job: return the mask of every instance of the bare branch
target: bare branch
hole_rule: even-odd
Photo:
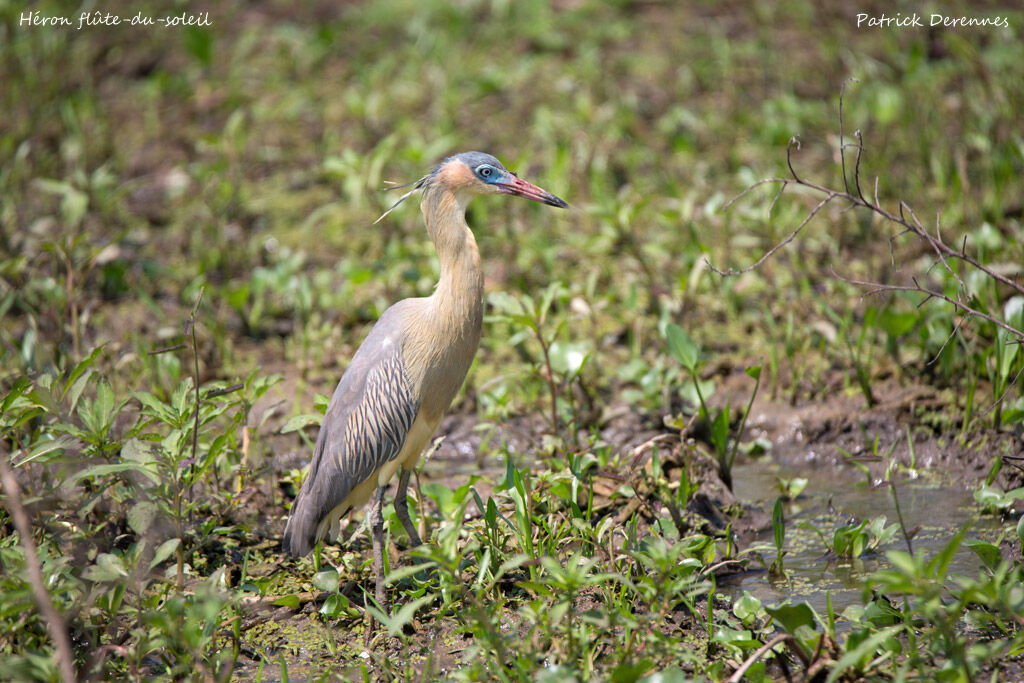
[[[1014,386],[1024,371],[1024,365],[1017,372],[1012,380],[1008,383],[999,397],[993,401],[992,405],[987,408],[983,412],[987,413],[1003,402],[1011,387]],[[1017,340],[1019,341],[1009,343],[1022,343],[1024,340]]]
[[[971,315],[964,315],[959,320],[945,340],[939,350],[932,359],[928,363],[928,365],[932,365],[938,361],[950,341],[951,340],[956,337],[963,324],[970,320]]]
[[[915,292],[922,295],[919,307],[934,299],[948,303],[962,316],[932,363],[941,355],[951,339],[960,334],[973,317],[984,320],[1009,333],[1011,338],[1007,343],[1024,344],[1024,332],[972,305],[969,290],[960,271],[967,269],[955,267],[953,261],[961,262],[1014,293],[1024,296],[1024,283],[1003,274],[967,253],[967,235],[958,248],[945,243],[941,233],[941,213],[937,213],[934,234],[925,229],[910,205],[900,199],[896,213],[882,207],[879,197],[879,177],[875,177],[872,201],[864,195],[860,180],[860,166],[863,158],[864,138],[859,128],[854,134],[856,142],[849,145],[857,149],[853,172],[855,190],[851,191],[847,174],[846,153],[847,146],[843,108],[846,85],[851,81],[858,82],[855,78],[845,80],[840,88],[838,113],[840,162],[844,191],[835,190],[804,179],[796,172],[792,162],[793,148],[800,149],[799,137],[790,138],[786,151],[786,162],[791,178],[765,178],[750,185],[727,204],[727,208],[756,187],[773,183],[781,186],[769,205],[769,217],[784,191],[791,183],[824,196],[807,214],[801,223],[780,242],[774,245],[750,266],[740,269],[720,269],[707,260],[709,268],[720,275],[734,276],[756,269],[782,247],[792,241],[818,212],[834,199],[842,199],[850,203],[842,211],[857,207],[864,208],[903,229],[890,237],[890,264],[896,270],[895,240],[908,233],[927,243],[936,258],[925,272],[929,273],[939,264],[957,284],[958,290],[955,298],[935,289],[921,285],[916,278],[911,278],[913,285],[890,285],[839,278],[849,283],[869,289],[864,295],[901,291]]]
[[[838,114],[840,145],[840,157],[843,183],[846,194],[850,194],[850,191],[847,178],[845,158],[845,146],[843,120],[843,99],[847,83],[852,82],[859,82],[859,79],[853,78],[848,78],[842,83],[839,96],[839,107]]]
[[[779,183],[785,185],[795,182],[793,180],[772,177],[762,179],[750,185],[723,205],[723,211],[728,211],[734,203],[755,189],[763,185]]]
[[[927,296],[923,303],[930,299],[940,299],[949,303],[962,313],[969,316],[983,319],[1003,329],[1016,338],[1024,341],[1024,331],[1019,330],[992,316],[976,309],[958,300],[953,299],[943,293],[929,289],[921,285],[913,278],[913,286],[901,285],[890,285],[850,279],[837,275],[841,280],[854,285],[871,288],[865,295],[883,292],[902,291],[918,292]]]
[[[796,173],[791,160],[791,153],[794,145],[799,152],[801,146],[800,141],[798,136],[792,136],[787,145],[786,156],[787,154],[787,165],[794,181],[801,184],[803,182]]]
[[[855,187],[858,196],[864,204],[867,204],[862,191],[860,181],[860,170],[863,148],[863,137],[861,131],[858,129],[854,134],[858,141],[857,148],[857,155],[855,163],[854,175],[855,181]]]
[[[769,207],[768,214],[770,217],[772,214],[775,206],[778,201],[781,197],[783,193],[787,186],[787,184],[780,184],[779,189],[772,201]]]
[[[833,199],[841,195],[830,191],[827,196],[814,207],[799,225],[780,242],[775,245],[764,254],[753,264],[740,270],[721,270],[716,267],[706,258],[706,262],[709,268],[720,275],[727,276],[742,274],[754,270],[781,248],[793,240],[810,221],[815,217],[817,213]]]
[[[21,501],[19,488],[5,456],[0,456],[0,477],[5,495],[5,502],[19,535],[25,555],[28,576],[34,598],[45,620],[56,650],[62,680],[66,683],[76,682],[70,638],[63,620],[54,606],[46,589],[40,561],[33,541],[31,524]]]
[[[749,656],[743,663],[732,675],[728,680],[728,683],[738,683],[743,680],[743,677],[747,670],[769,651],[782,642],[791,641],[795,640],[792,635],[785,633],[778,634]]]

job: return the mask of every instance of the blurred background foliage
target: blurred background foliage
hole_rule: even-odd
[[[840,85],[849,78],[843,112],[846,131],[864,134],[863,183],[889,208],[906,199],[928,226],[939,211],[944,237],[1019,281],[1024,198],[1024,12],[1008,3],[908,3],[772,2],[529,0],[382,0],[378,2],[74,3],[0,1],[0,387],[6,396],[2,444],[34,489],[29,503],[58,516],[40,536],[50,584],[66,607],[89,603],[76,636],[96,646],[128,608],[93,591],[177,554],[169,576],[195,575],[211,582],[254,522],[230,514],[232,487],[263,487],[261,539],[276,539],[288,489],[278,485],[307,455],[309,435],[259,440],[251,409],[268,391],[285,403],[279,413],[304,424],[381,311],[400,298],[430,294],[439,267],[413,204],[372,225],[394,199],[385,182],[415,180],[448,154],[474,149],[493,153],[510,168],[570,202],[571,213],[552,212],[525,202],[478,200],[468,210],[484,257],[490,314],[479,357],[455,410],[494,425],[517,415],[547,416],[550,382],[559,382],[548,450],[579,439],[578,433],[557,434],[558,422],[585,430],[611,405],[625,403],[659,423],[690,383],[661,340],[669,321],[683,325],[708,358],[707,378],[763,361],[765,393],[797,404],[891,380],[944,390],[939,430],[967,431],[1024,420],[1017,377],[1024,355],[1004,351],[994,326],[977,321],[947,345],[958,318],[936,301],[919,308],[919,297],[863,298],[863,290],[833,276],[892,283],[924,271],[942,287],[957,287],[926,250],[870,216],[834,205],[761,269],[724,279],[703,265],[745,267],[796,226],[817,199],[794,191],[770,210],[771,190],[760,191],[723,210],[726,202],[759,177],[787,175],[785,145],[798,134],[797,171],[830,187],[840,187],[837,114]],[[164,598],[130,607],[146,636],[125,627],[141,652],[163,652],[164,661],[202,660],[212,635],[193,623],[175,636],[158,618]],[[19,23],[24,11],[71,18],[95,10],[156,17],[209,13],[207,27],[31,27]],[[1008,17],[1009,28],[857,29],[856,12]],[[972,301],[1020,329],[1019,306],[990,281],[971,280]],[[158,505],[180,545],[140,548],[131,541],[154,531],[140,501]],[[189,448],[190,391],[204,388],[198,448]],[[197,333],[179,353],[149,353],[177,343],[196,303]],[[975,392],[1004,400],[1000,418],[973,409]],[[86,541],[84,576],[58,549]],[[25,583],[8,574],[9,589],[28,601]],[[210,539],[220,534],[229,549],[210,555]],[[164,487],[146,492],[127,470]],[[16,561],[17,546],[8,535],[0,552]],[[212,495],[196,503],[194,485]]]
[[[603,374],[650,341],[657,312],[700,313],[703,333],[726,348],[741,338],[745,355],[769,354],[779,319],[791,314],[803,328],[821,315],[814,295],[838,310],[860,307],[859,292],[828,277],[837,265],[846,277],[883,279],[889,234],[864,215],[831,213],[763,270],[729,281],[702,271],[705,255],[718,265],[746,265],[795,224],[807,203],[785,202],[770,219],[760,198],[723,213],[722,204],[756,177],[785,174],[783,147],[796,134],[804,145],[794,159],[803,173],[836,183],[837,93],[844,78],[858,77],[846,101],[846,126],[864,132],[867,185],[878,175],[881,200],[908,199],[922,217],[940,210],[949,241],[970,233],[978,247],[1019,254],[1022,136],[1021,42],[1011,17],[1009,30],[854,30],[856,18],[843,4],[766,3],[403,2],[342,5],[228,4],[210,11],[210,27],[171,29],[126,26],[76,29],[19,26],[20,4],[3,6],[2,220],[5,252],[4,366],[11,374],[66,363],[65,356],[109,340],[127,352],[176,308],[190,308],[198,286],[207,285],[207,323],[218,327],[210,367],[229,374],[281,358],[281,347],[325,382],[383,308],[397,298],[428,293],[438,269],[413,208],[372,227],[390,199],[383,182],[415,179],[447,154],[471,148],[494,152],[511,168],[568,198],[575,208],[569,218],[511,202],[478,202],[469,209],[488,265],[488,290],[530,292],[556,279],[585,301],[592,340],[609,351]],[[164,16],[201,8],[129,4],[119,13]],[[488,334],[481,365],[505,362],[506,338]],[[31,7],[43,15],[78,15],[66,5],[42,3]]]

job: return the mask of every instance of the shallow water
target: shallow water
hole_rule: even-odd
[[[885,516],[889,524],[898,524],[898,519],[891,486],[870,487],[861,472],[845,467],[824,467],[799,470],[779,466],[766,459],[743,464],[734,470],[734,494],[747,504],[760,505],[769,513],[779,492],[777,486],[778,478],[805,477],[810,481],[797,500],[786,504],[785,579],[779,580],[762,571],[742,574],[721,583],[719,588],[735,598],[748,591],[767,605],[776,605],[788,599],[807,602],[822,615],[826,610],[826,597],[830,592],[834,610],[838,615],[849,605],[861,603],[861,582],[874,571],[889,566],[884,554],[887,550],[908,548],[901,532],[874,552],[853,560],[841,560],[828,553],[820,538],[811,529],[799,528],[801,522],[814,526],[831,542],[835,529],[852,522]],[[965,523],[972,522],[967,536],[992,540],[999,531],[994,518],[979,516],[977,506],[970,491],[909,478],[897,476],[897,494],[906,529],[920,528],[911,541],[915,552],[924,551],[929,558],[943,548]],[[976,575],[981,564],[976,555],[966,547],[961,547],[950,567],[950,574]],[[770,529],[756,539],[772,547],[761,555],[769,565],[774,558],[773,534]]]

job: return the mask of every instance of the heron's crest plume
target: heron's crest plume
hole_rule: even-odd
[[[402,184],[393,184],[384,191],[388,191],[412,187],[406,192],[389,208],[377,219],[374,221],[374,225],[378,223],[382,220],[409,197],[425,186],[430,178],[437,172],[436,168],[430,173],[415,181]]]
[[[409,197],[418,190],[422,189],[438,176],[439,171],[448,163],[454,160],[460,160],[471,168],[483,163],[489,164],[502,171],[506,171],[505,167],[493,156],[478,151],[470,151],[448,157],[442,161],[427,174],[418,180],[403,184],[393,184],[384,191],[395,190],[412,187],[404,194],[373,223],[377,224]]]

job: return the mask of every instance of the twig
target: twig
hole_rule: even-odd
[[[192,462],[189,468],[189,522],[192,522],[192,504],[194,500],[194,475],[198,444],[198,436],[200,420],[201,404],[199,383],[200,383],[197,339],[195,330],[197,313],[204,294],[204,289],[202,285],[189,318],[185,324],[185,336],[191,336],[191,344],[193,353],[195,384],[195,413],[191,451],[191,458]]]
[[[911,277],[912,285],[894,285],[850,279],[832,272],[836,279],[867,289],[863,295],[907,291],[922,295],[919,307],[934,299],[948,303],[961,316],[929,365],[939,360],[951,340],[962,336],[966,325],[974,318],[986,321],[1009,334],[1006,344],[1024,344],[1024,330],[985,312],[983,306],[975,303],[964,278],[952,262],[959,261],[976,270],[995,283],[1019,295],[1024,295],[1024,282],[1001,273],[968,254],[966,234],[957,248],[945,242],[941,233],[941,212],[936,213],[934,233],[926,229],[906,201],[899,200],[896,213],[885,209],[879,199],[879,177],[875,177],[872,201],[865,196],[860,181],[860,169],[864,147],[864,137],[859,129],[854,133],[856,157],[853,161],[853,188],[850,187],[846,158],[847,146],[843,108],[846,84],[857,79],[846,79],[840,89],[838,114],[840,165],[844,190],[835,190],[802,178],[793,167],[792,152],[800,149],[799,137],[792,137],[786,147],[786,163],[790,177],[770,177],[752,183],[724,205],[724,211],[759,186],[775,184],[779,186],[768,208],[769,217],[773,214],[776,205],[789,184],[804,188],[824,197],[806,215],[797,227],[764,253],[753,264],[741,269],[720,269],[705,258],[708,268],[721,276],[734,276],[749,272],[759,267],[779,250],[794,240],[811,220],[835,198],[848,202],[841,212],[862,207],[902,229],[889,237],[890,265],[896,271],[895,241],[908,233],[927,244],[935,259],[925,271],[926,275],[937,267],[942,267],[957,284],[957,292],[951,296],[938,287],[923,286],[916,277]],[[1009,390],[1021,377],[1023,371],[1018,371],[1002,393],[992,404],[992,410],[1000,405]]]
[[[756,663],[760,658],[779,644],[786,641],[794,641],[795,639],[791,634],[785,633],[780,633],[774,637],[757,650],[744,661],[742,665],[738,668],[728,680],[728,683],[739,683],[748,669]]]
[[[915,286],[899,285],[889,285],[845,278],[841,276],[836,276],[848,283],[871,288],[864,295],[869,295],[883,292],[900,291],[908,291],[921,293],[927,296],[921,303],[922,305],[932,298],[944,300],[949,303],[969,317],[978,317],[1002,328],[1018,339],[1024,340],[1024,331],[1015,328],[992,316],[937,291],[929,289],[920,285],[915,277],[911,279]]]
[[[815,660],[812,664],[806,671],[804,675],[804,680],[809,681],[813,681],[820,671],[833,664],[835,664],[835,660],[828,657],[824,657]]]
[[[54,606],[45,587],[41,566],[32,537],[31,525],[21,501],[19,488],[5,456],[0,456],[0,474],[5,494],[5,502],[20,537],[25,554],[28,577],[30,582],[35,600],[46,622],[55,646],[62,679],[65,683],[70,683],[77,680],[73,664],[73,656],[69,636],[62,618]]]
[[[854,134],[858,141],[857,150],[857,156],[855,162],[855,167],[854,171],[855,175],[855,186],[858,196],[861,200],[866,202],[860,184],[860,172],[859,172],[863,149],[863,136],[859,128]]]
[[[1014,375],[1014,379],[1007,383],[1007,384],[1003,391],[998,398],[994,400],[992,404],[985,412],[992,410],[1004,400],[1011,387],[1015,385],[1017,381],[1024,372],[1024,366]],[[1014,343],[1022,343],[1020,340]]]
[[[935,237],[925,230],[908,205],[901,200],[897,215],[882,207],[878,197],[879,179],[875,179],[873,202],[865,197],[860,186],[859,171],[863,149],[863,136],[859,130],[855,133],[857,153],[854,170],[856,195],[850,190],[846,170],[845,150],[846,146],[843,117],[843,99],[846,84],[857,79],[847,79],[841,87],[839,102],[840,163],[843,176],[844,190],[839,192],[801,178],[796,172],[792,163],[792,149],[800,149],[799,137],[792,137],[787,145],[786,162],[791,178],[770,177],[757,181],[746,188],[725,205],[725,210],[752,190],[764,184],[780,184],[784,187],[790,184],[798,185],[826,196],[815,208],[799,228],[774,247],[752,266],[739,270],[722,270],[709,263],[709,267],[718,274],[731,276],[745,273],[757,267],[780,248],[792,240],[807,221],[832,199],[841,198],[848,201],[854,206],[867,209],[892,223],[903,226],[909,232],[928,243],[942,263],[958,282],[962,289],[966,291],[963,281],[949,265],[947,259],[954,259],[964,262],[1019,294],[1024,295],[1024,285],[983,264],[966,252],[966,236],[960,248],[951,247],[942,240],[937,224]],[[772,204],[777,201],[778,194]]]
[[[753,264],[745,268],[738,270],[731,269],[721,270],[712,264],[709,259],[705,258],[706,263],[710,269],[720,275],[731,276],[742,274],[754,270],[769,258],[777,251],[793,240],[824,206],[834,199],[844,195],[833,191],[825,190],[827,196],[814,207],[799,225],[782,240],[770,249],[759,259]],[[772,179],[773,181],[787,184],[797,182],[784,179]],[[799,184],[806,184],[801,180]]]
[[[839,109],[838,113],[839,127],[840,154],[843,183],[846,194],[850,194],[846,171],[845,156],[844,130],[843,125],[843,99],[847,83],[852,82],[859,82],[859,79],[853,78],[848,78],[841,85],[839,97]],[[858,160],[860,155],[858,153]]]
[[[642,457],[648,449],[657,444],[677,439],[678,435],[671,433],[661,433],[651,438],[632,449],[632,454],[630,470],[635,469],[639,464]]]
[[[803,182],[796,173],[791,160],[791,153],[794,145],[798,152],[801,147],[800,141],[798,136],[792,136],[788,143],[786,152],[787,166],[795,182],[799,183]]]
[[[926,365],[931,365],[937,362],[941,356],[949,342],[956,337],[956,335],[964,323],[969,320],[970,315],[963,315],[957,322],[953,329],[947,337],[938,351],[935,355]]]

